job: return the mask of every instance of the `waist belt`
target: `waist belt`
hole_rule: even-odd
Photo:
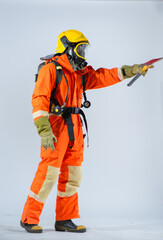
[[[86,130],[87,136],[87,148],[89,145],[89,140],[88,131],[88,127],[86,117],[84,113],[80,108],[74,107],[63,107],[62,112],[62,116],[65,120],[67,125],[69,138],[70,141],[69,146],[71,148],[73,147],[75,138],[74,135],[73,127],[74,125],[72,121],[72,117],[71,114],[80,114],[83,118]]]

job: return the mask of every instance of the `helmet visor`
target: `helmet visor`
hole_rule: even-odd
[[[77,44],[74,50],[76,54],[78,57],[84,59],[82,60],[86,60],[86,50],[88,49],[88,45],[90,44],[86,43],[80,43],[78,44]]]

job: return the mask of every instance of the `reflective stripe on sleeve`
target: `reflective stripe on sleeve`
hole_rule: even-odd
[[[125,79],[123,76],[122,72],[120,68],[118,68],[118,76],[121,81]]]
[[[48,111],[46,111],[40,110],[33,113],[33,119],[40,118],[38,117],[45,116],[49,116],[49,115]]]

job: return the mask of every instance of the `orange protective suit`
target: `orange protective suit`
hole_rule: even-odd
[[[83,135],[81,119],[79,114],[72,114],[73,127],[75,139],[73,148],[69,149],[69,139],[67,127],[65,121],[61,116],[57,116],[49,112],[50,99],[52,90],[55,88],[56,80],[56,70],[53,63],[49,63],[42,67],[37,80],[32,98],[33,114],[34,121],[40,117],[49,115],[49,119],[53,133],[57,138],[57,143],[55,143],[55,148],[54,152],[50,149],[46,150],[41,146],[41,156],[42,160],[39,164],[38,169],[33,180],[27,200],[24,207],[21,221],[30,224],[38,224],[40,215],[42,211],[45,202],[50,192],[54,185],[58,179],[58,189],[56,205],[56,221],[79,218],[78,195],[77,188],[80,186],[83,157],[84,145]],[[66,105],[68,107],[81,107],[83,90],[81,80],[81,75],[85,73],[86,90],[106,87],[117,83],[121,81],[118,72],[118,68],[108,69],[100,68],[96,71],[90,66],[86,67],[83,71],[73,71],[66,54],[60,56],[56,56],[51,59],[58,62],[62,67],[65,75],[68,81],[69,89],[69,93]],[[67,92],[67,85],[63,76],[61,82],[57,87],[55,97],[59,104],[63,106]]]

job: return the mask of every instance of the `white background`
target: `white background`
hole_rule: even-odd
[[[40,139],[33,123],[31,101],[37,67],[40,62],[39,58],[54,52],[56,47],[57,37],[63,31],[70,29],[76,29],[83,32],[90,41],[91,45],[88,58],[89,64],[96,68],[103,67],[107,68],[120,67],[125,64],[131,65],[137,63],[142,63],[154,58],[163,57],[163,1],[157,1],[23,1],[0,0],[0,27],[1,31],[0,44],[0,64],[1,68],[0,75],[0,164],[0,215],[21,215],[28,192],[40,159]],[[145,78],[141,77],[132,87],[127,87],[128,80],[104,89],[88,91],[87,95],[92,104],[91,108],[85,111],[89,125],[90,147],[85,149],[85,158],[83,166],[83,181],[79,190],[80,200],[80,213],[82,217],[108,218],[126,218],[131,220],[138,218],[163,218],[163,81],[163,61],[156,64],[154,69],[150,70]],[[41,219],[44,215],[55,219],[55,209],[56,187],[51,193],[44,208]]]

